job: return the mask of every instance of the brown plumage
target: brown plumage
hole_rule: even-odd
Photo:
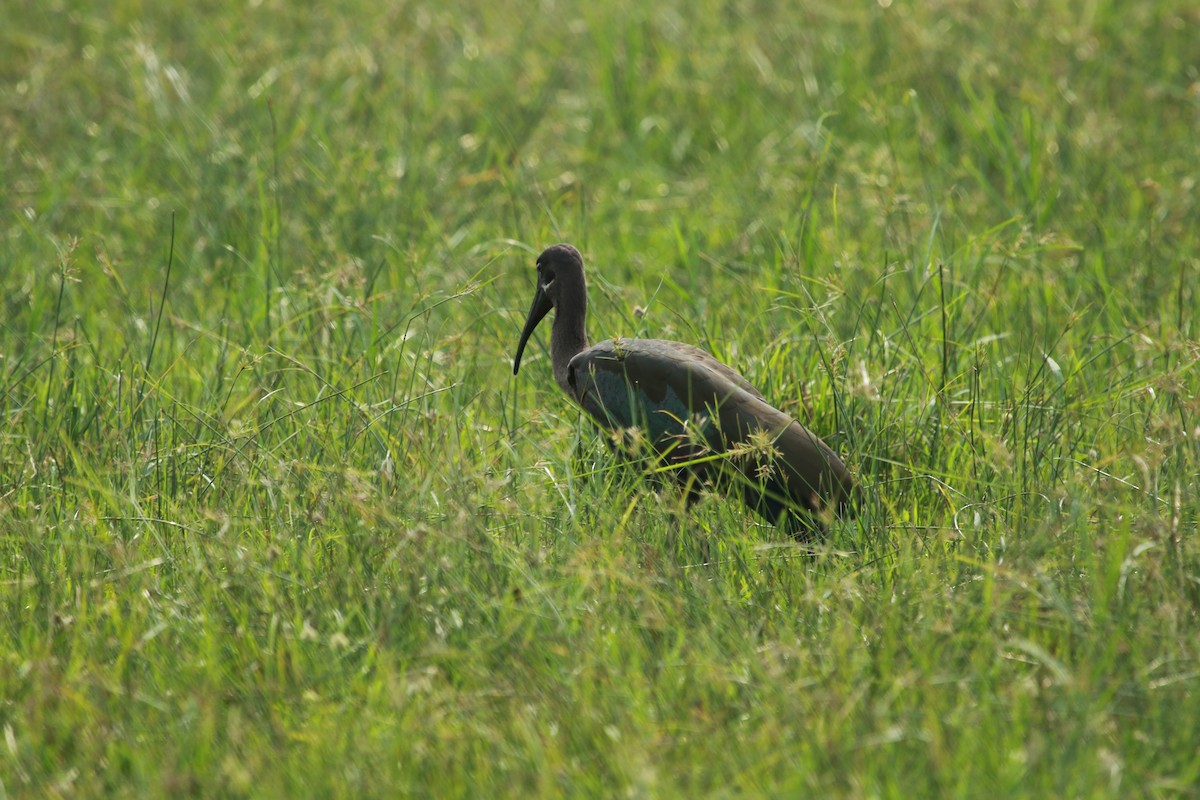
[[[551,334],[551,359],[554,376],[561,389],[603,427],[616,430],[638,428],[664,465],[695,497],[698,483],[736,491],[747,505],[773,524],[781,524],[800,539],[822,529],[821,516],[848,511],[857,487],[845,465],[818,437],[788,415],[770,405],[759,391],[737,372],[698,347],[674,341],[638,339],[611,339],[590,347],[586,335],[587,292],[582,257],[573,245],[559,244],[546,249],[537,259],[537,288],[514,358],[513,374],[518,372],[522,353],[533,330],[552,308],[556,311]]]

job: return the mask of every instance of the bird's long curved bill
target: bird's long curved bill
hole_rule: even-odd
[[[539,283],[520,338],[513,365],[513,374],[517,375],[522,355],[528,340],[536,327],[551,309],[552,305]]]

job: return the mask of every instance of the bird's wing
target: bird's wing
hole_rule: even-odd
[[[568,379],[579,404],[600,423],[608,427],[643,427],[654,441],[683,432],[683,426],[696,415],[720,407],[732,393],[761,399],[761,395],[737,373],[697,347],[664,340],[616,339],[602,342],[576,355],[568,367]]]
[[[763,482],[770,493],[812,511],[819,511],[828,506],[842,510],[855,499],[855,481],[844,463],[819,437],[797,421],[762,400],[744,396],[730,398],[720,409],[721,432],[728,449],[738,445],[739,454],[734,459],[739,469],[753,480]]]
[[[650,340],[670,346],[671,350],[683,356],[691,363],[709,370],[726,379],[751,395],[765,401],[761,392],[736,370],[722,362],[705,350],[690,344],[657,340]]]
[[[815,511],[829,502],[839,506],[852,491],[854,482],[843,462],[813,433],[785,413],[771,406],[741,375],[701,349],[686,344],[660,340],[621,339],[604,341],[573,357],[568,369],[569,381],[577,401],[598,423],[611,428],[640,427],[660,452],[680,444],[690,433],[702,435],[711,451],[730,454],[743,474],[766,477],[773,493]],[[687,446],[679,455],[694,456],[697,450]]]

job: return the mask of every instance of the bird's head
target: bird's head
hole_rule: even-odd
[[[565,311],[582,316],[586,311],[586,288],[582,256],[574,246],[563,243],[554,245],[544,250],[536,261],[537,281],[534,299],[522,331],[514,360],[513,373],[517,374],[523,352],[528,340],[536,327],[552,308],[557,308],[560,315]]]

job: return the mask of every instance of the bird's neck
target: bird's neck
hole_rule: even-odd
[[[586,308],[584,307],[573,313],[556,312],[551,334],[551,358],[555,380],[565,393],[573,397],[574,393],[568,382],[568,369],[571,358],[589,347],[586,332]]]

